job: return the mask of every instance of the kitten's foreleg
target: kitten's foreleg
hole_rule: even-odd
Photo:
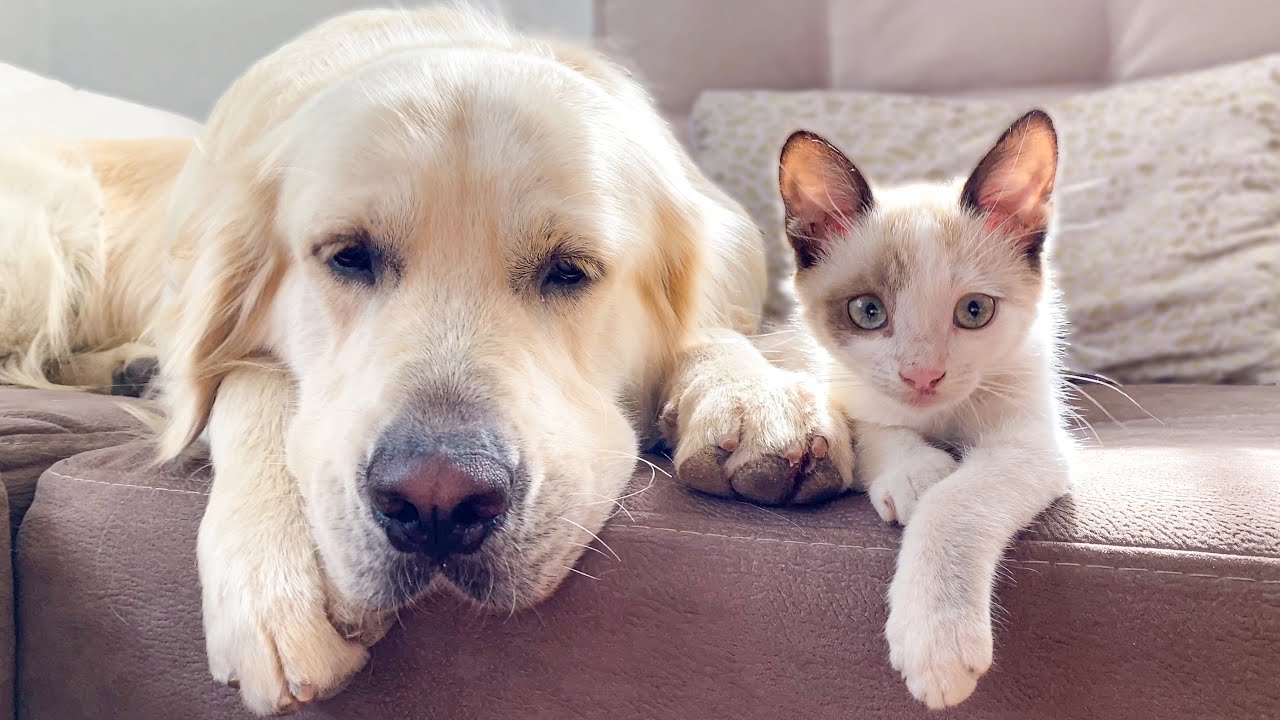
[[[1018,532],[1069,488],[1065,449],[1053,443],[1054,429],[1048,428],[1038,436],[1023,433],[1018,437],[989,438],[967,455],[958,469],[924,494],[903,536],[896,573],[889,590],[890,612],[886,630],[892,664],[902,674],[912,694],[933,709],[955,705],[969,696],[992,662],[991,602],[997,567],[1006,546]]]
[[[858,476],[864,485],[877,512],[885,522],[896,522],[906,527],[914,513],[920,498],[928,489],[956,470],[958,463],[949,453],[932,445],[918,432],[910,428],[884,426],[859,422],[855,427],[856,445],[859,453]]]

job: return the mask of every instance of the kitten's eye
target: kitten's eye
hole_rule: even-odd
[[[590,279],[583,267],[571,259],[562,257],[558,257],[548,264],[544,273],[541,285],[541,291],[545,294],[574,289],[584,285]]]
[[[351,280],[371,285],[375,282],[374,253],[366,241],[354,241],[330,257],[327,264],[335,275],[342,279]]]
[[[876,330],[882,328],[887,323],[888,313],[883,303],[878,297],[869,294],[856,297],[849,301],[848,306],[849,315],[854,324],[865,330]]]
[[[965,329],[978,329],[983,327],[991,321],[995,310],[995,299],[990,296],[979,293],[965,295],[956,305],[954,311],[954,321],[956,326]]]

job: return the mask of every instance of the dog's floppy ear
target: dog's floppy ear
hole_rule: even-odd
[[[696,325],[701,308],[701,278],[704,272],[706,243],[700,233],[707,231],[698,202],[682,193],[669,193],[665,187],[656,202],[656,231],[659,241],[656,251],[657,255],[642,278],[644,289],[662,332],[664,344],[673,351],[682,345]]]
[[[173,458],[198,437],[208,420],[220,381],[235,364],[259,353],[267,309],[273,297],[285,264],[274,238],[274,179],[260,176],[258,167],[245,167],[234,158],[215,164],[201,157],[197,148],[175,187],[168,225],[170,262],[180,269],[181,284],[171,289],[174,294],[157,318],[161,375],[161,401],[167,414],[158,449],[163,460]]]

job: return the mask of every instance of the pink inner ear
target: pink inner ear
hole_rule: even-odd
[[[860,215],[872,207],[872,196],[865,180],[849,160],[834,146],[812,133],[800,131],[789,137],[780,157],[779,186],[786,213],[786,231],[801,266],[810,266],[826,253],[830,243],[848,233]]]
[[[851,215],[854,210],[851,203],[845,201],[842,208],[838,200],[835,206],[825,199],[821,204],[814,202],[812,198],[806,198],[804,213],[802,219],[808,236],[817,240],[826,240],[849,231],[852,221]]]
[[[848,232],[853,222],[856,211],[851,193],[835,183],[802,183],[797,186],[797,195],[791,208],[799,227],[791,227],[792,232],[799,230],[808,238],[818,241],[824,241]]]
[[[1029,169],[1016,166],[1007,168],[997,168],[984,179],[978,193],[978,205],[988,212],[985,225],[987,231],[992,232],[1001,226],[1020,233],[1043,227],[1047,218],[1045,204],[1049,182],[1048,178],[1036,177]]]
[[[833,215],[823,212],[822,217],[809,219],[809,237],[817,238],[817,240],[827,240],[840,234],[849,233],[849,224],[840,222],[840,220]]]
[[[1005,226],[1010,216],[1004,213],[1000,213],[992,211],[987,214],[984,226],[988,233],[993,232],[998,228]]]

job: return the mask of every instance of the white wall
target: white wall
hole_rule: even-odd
[[[0,0],[0,60],[62,81],[76,87],[112,95],[202,119],[224,88],[255,60],[324,17],[357,7],[397,4],[414,5],[427,3],[366,0]],[[582,40],[591,38],[594,23],[591,0],[470,0],[476,4],[501,11],[519,27]]]

